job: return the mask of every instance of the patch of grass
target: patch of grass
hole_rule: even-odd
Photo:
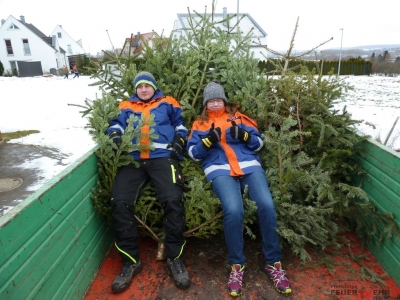
[[[2,136],[5,142],[9,141],[10,140],[19,138],[27,136],[34,133],[38,133],[41,131],[35,130],[26,130],[22,131],[18,131],[14,132],[2,133]]]

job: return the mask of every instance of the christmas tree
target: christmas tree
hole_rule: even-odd
[[[340,245],[339,232],[350,227],[365,236],[382,224],[387,229],[386,236],[398,231],[392,216],[379,214],[363,190],[353,184],[352,177],[361,175],[363,171],[354,154],[363,152],[357,144],[363,139],[351,128],[359,122],[352,119],[346,110],[335,110],[334,105],[348,86],[334,74],[322,76],[317,65],[313,72],[298,64],[293,69],[287,68],[292,58],[290,49],[277,64],[273,74],[259,67],[250,50],[251,33],[245,36],[236,35],[237,24],[230,19],[216,22],[211,14],[191,14],[189,10],[190,19],[187,34],[178,38],[158,36],[151,41],[151,45],[142,40],[144,47],[140,54],[120,56],[105,52],[107,62],[92,70],[98,86],[104,91],[101,98],[87,101],[83,114],[89,117],[91,134],[99,146],[97,152],[100,177],[92,198],[95,209],[110,222],[110,194],[113,178],[119,166],[134,162],[128,151],[140,147],[131,143],[133,137],[141,138],[139,129],[145,124],[152,126],[152,118],[141,120],[139,126],[126,131],[122,137],[122,145],[118,150],[105,133],[110,121],[118,115],[118,104],[134,93],[133,80],[138,72],[144,70],[151,72],[157,79],[159,88],[164,94],[172,96],[181,103],[188,129],[201,110],[203,90],[210,81],[216,79],[223,85],[230,102],[240,103],[243,112],[256,120],[265,140],[265,146],[260,152],[277,211],[278,223],[278,232],[284,245],[305,260],[309,258],[306,246],[313,245],[319,249]],[[206,180],[200,165],[185,155],[181,165],[185,179],[186,236],[206,238],[222,230],[222,212],[220,204]],[[134,208],[136,219],[143,232],[158,241],[162,240],[162,210],[153,187],[148,185]],[[246,207],[245,232],[254,238],[251,224],[255,222],[255,204],[244,195],[244,203]],[[224,22],[231,24],[224,31],[219,25]]]

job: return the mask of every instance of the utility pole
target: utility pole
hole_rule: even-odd
[[[341,32],[341,41],[340,52],[339,57],[338,72],[338,77],[340,74],[340,67],[341,63],[342,49],[343,32],[343,28],[340,28]]]
[[[237,0],[237,17],[238,29],[237,30],[239,36],[239,0]]]
[[[237,58],[239,55],[239,44],[240,38],[239,40],[240,35],[239,22],[239,0],[237,0],[237,49],[238,47],[237,52]]]

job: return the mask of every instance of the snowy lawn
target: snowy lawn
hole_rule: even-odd
[[[366,76],[350,76],[345,79],[350,85],[354,86],[354,90],[347,92],[335,108],[340,108],[345,105],[347,109],[352,115],[353,119],[358,120],[363,120],[362,124],[358,125],[358,130],[384,143],[397,117],[400,117],[400,77]],[[393,149],[400,149],[400,119],[396,125],[386,145]]]

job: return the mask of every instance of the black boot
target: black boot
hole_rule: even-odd
[[[172,273],[175,283],[176,287],[183,289],[189,288],[190,284],[191,284],[188,272],[182,261],[182,259],[180,258],[173,259],[167,258],[167,265],[170,270]]]
[[[127,264],[125,263],[122,268],[120,272],[116,277],[112,284],[112,290],[114,293],[118,293],[123,291],[127,289],[130,285],[133,277],[139,273],[140,273],[143,268],[143,266],[141,260],[138,260],[136,264],[130,264],[132,263]]]

